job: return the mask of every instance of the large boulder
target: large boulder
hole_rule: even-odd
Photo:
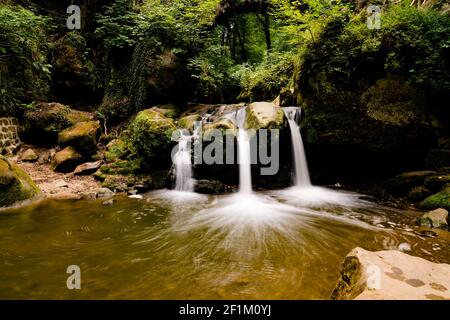
[[[58,142],[61,147],[72,146],[82,154],[85,156],[90,156],[95,153],[97,146],[97,139],[100,133],[100,125],[99,121],[87,121],[85,122],[79,122],[67,129],[59,133],[58,138]]]
[[[410,172],[406,172],[398,175],[384,182],[384,187],[391,192],[398,195],[404,195],[412,189],[423,185],[425,180],[429,177],[433,176],[436,173],[433,171],[412,171]]]
[[[16,165],[10,162],[7,158],[0,156],[0,207],[9,206],[17,202],[32,198],[40,192],[38,188],[26,172]]]
[[[56,143],[58,138],[58,134],[65,129],[70,127],[76,123],[82,121],[89,121],[93,116],[89,113],[81,111],[73,110],[69,107],[59,103],[39,103],[24,113],[24,122],[21,128],[24,139],[38,145],[50,146]]]
[[[428,212],[423,215],[419,220],[419,225],[424,226],[436,228],[444,228],[448,226],[448,220],[449,214],[447,210],[440,208]]]
[[[430,196],[425,199],[421,202],[419,203],[418,207],[422,209],[431,210],[442,208],[449,210],[450,210],[450,184],[446,184],[442,189],[441,191]]]
[[[284,115],[283,110],[274,104],[269,102],[255,102],[250,104],[247,108],[247,112],[245,125],[246,129],[253,129],[257,130],[262,129],[280,129],[283,127],[284,119]]]
[[[394,250],[372,252],[357,247],[348,254],[341,269],[341,277],[332,294],[332,299],[345,300],[351,299],[366,300],[431,300],[450,299],[450,265],[435,263]]]
[[[73,172],[77,166],[83,162],[83,156],[79,153],[73,147],[69,146],[56,153],[53,159],[51,164],[52,168],[55,172],[59,172],[64,173]]]
[[[131,146],[142,159],[142,164],[145,169],[155,169],[167,167],[170,167],[171,163],[171,150],[174,144],[175,143],[171,140],[172,134],[176,129],[173,119],[169,118],[154,110],[147,109],[138,113],[129,126],[131,134]]]

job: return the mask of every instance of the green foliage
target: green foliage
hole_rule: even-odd
[[[29,102],[33,100],[45,99],[49,91],[49,86],[51,79],[51,65],[47,62],[47,57],[50,46],[46,29],[47,20],[43,17],[36,15],[30,11],[18,6],[2,5],[0,7],[0,113],[8,114],[12,114],[16,113],[15,106],[22,102]]]
[[[214,101],[218,97],[222,102],[225,98],[226,94],[236,90],[239,84],[231,75],[231,70],[234,64],[231,58],[223,53],[223,51],[228,49],[217,45],[208,47],[195,58],[191,59],[188,66],[193,78],[197,79],[198,81],[197,89],[200,96],[210,102]]]
[[[450,61],[450,41],[448,35],[450,31],[450,16],[441,14],[431,9],[418,9],[414,7],[399,5],[392,5],[386,11],[382,13],[380,30],[367,29],[365,12],[356,15],[348,12],[337,16],[331,17],[321,33],[319,38],[311,42],[303,57],[299,80],[299,86],[316,90],[310,83],[315,83],[321,86],[324,91],[358,90],[372,84],[378,79],[391,75],[404,78],[412,85],[431,94],[437,94],[446,91],[450,86],[450,75],[449,71]]]
[[[243,65],[237,67],[233,76],[238,79],[241,84],[241,92],[238,98],[252,101],[265,100],[269,100],[273,99],[280,93],[281,89],[287,86],[291,83],[294,67],[296,55],[290,51],[285,53],[273,53],[268,56],[259,64],[255,66]]]
[[[110,4],[104,7],[104,12],[97,15],[97,23],[98,27],[95,31],[95,36],[103,41],[103,45],[106,49],[121,48],[129,47],[135,45],[136,41],[139,37],[138,35],[139,31],[137,24],[138,15],[134,0],[115,0]]]

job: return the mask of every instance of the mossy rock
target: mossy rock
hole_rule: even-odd
[[[450,184],[446,184],[442,189],[441,191],[437,193],[430,196],[421,202],[418,206],[419,208],[428,210],[432,210],[440,208],[443,208],[447,210],[450,210]]]
[[[104,174],[113,174],[130,175],[138,173],[140,169],[140,164],[139,160],[127,161],[129,160],[118,160],[114,162],[100,167],[100,172]]]
[[[262,129],[280,129],[283,127],[284,119],[284,114],[281,108],[278,107],[272,103],[266,102],[255,102],[248,105],[245,126],[246,129],[253,129],[257,130]]]
[[[425,179],[431,176],[436,173],[433,171],[413,171],[409,172],[406,172],[396,176],[384,182],[384,187],[391,192],[399,195],[403,195],[409,192],[412,188],[420,186],[424,184]]]
[[[166,104],[164,105],[158,105],[151,108],[151,110],[157,111],[158,112],[165,116],[165,117],[174,119],[179,113],[179,109],[176,105],[172,104]]]
[[[237,127],[235,123],[231,120],[227,118],[222,117],[211,123],[208,123],[204,125],[202,129],[203,131],[203,137],[209,137],[212,133],[215,130],[220,131],[221,135],[224,136],[227,134],[231,134],[235,136],[237,133]]]
[[[61,132],[58,136],[58,142],[61,147],[70,146],[75,147],[79,152],[85,156],[89,156],[95,153],[97,146],[97,139],[99,135],[100,131],[100,125],[99,121],[88,121],[77,123],[73,126]]]
[[[192,131],[196,122],[201,122],[202,120],[202,116],[197,114],[191,114],[193,115],[188,115],[183,117],[178,120],[178,127],[179,127],[183,129],[191,130]]]
[[[0,207],[9,206],[17,202],[32,198],[39,194],[40,190],[39,189],[25,171],[18,166],[10,162],[7,158],[0,156]]]
[[[424,184],[428,189],[435,191],[441,190],[443,186],[449,183],[450,183],[450,174],[445,174],[447,175],[434,175],[429,177],[425,179]]]
[[[73,172],[78,165],[82,163],[84,159],[82,155],[79,153],[73,147],[69,146],[56,153],[53,159],[51,164],[52,168],[55,172],[59,172],[64,173]]]
[[[172,148],[174,145],[174,141],[172,141],[172,133],[177,129],[172,118],[168,118],[155,110],[147,109],[138,113],[138,114],[131,123],[129,127],[130,131],[130,145],[137,154],[142,160],[143,167],[146,169],[152,169],[164,167],[170,167],[171,163],[170,157]]]
[[[59,103],[39,103],[24,113],[23,135],[25,139],[38,145],[52,145],[56,143],[60,132],[70,127],[76,123],[82,121],[88,121],[93,117],[90,113],[74,110],[69,107]]]
[[[124,159],[129,155],[130,151],[129,151],[127,143],[121,139],[115,139],[108,143],[106,147],[105,158],[107,162],[113,162],[120,159]]]
[[[409,192],[407,196],[408,200],[412,201],[413,202],[419,202],[423,200],[427,197],[431,195],[433,192],[427,188],[423,186],[416,186],[418,187],[413,187]]]

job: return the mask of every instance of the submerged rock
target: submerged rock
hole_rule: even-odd
[[[114,192],[107,188],[103,187],[101,188],[99,188],[96,192],[96,198],[112,198],[115,194]]]
[[[225,188],[223,184],[219,181],[215,180],[197,180],[194,187],[194,191],[198,193],[207,194],[219,194],[225,192]]]
[[[53,159],[51,164],[52,168],[55,172],[59,172],[64,173],[73,172],[78,165],[83,162],[83,156],[79,153],[73,147],[69,146],[60,151],[56,153]]]
[[[411,256],[402,252],[393,250],[372,252],[357,247],[348,254],[341,269],[341,277],[332,294],[332,299],[344,300],[348,299],[369,300],[423,300],[450,299],[450,265],[434,263],[418,257]]]
[[[424,214],[419,220],[419,225],[424,226],[436,228],[444,228],[448,226],[448,220],[449,214],[447,210],[441,208],[430,211]]]
[[[30,199],[37,195],[40,191],[39,189],[25,171],[18,166],[10,162],[7,158],[0,156],[0,207],[9,206],[19,201]]]
[[[100,126],[99,121],[87,121],[77,123],[73,126],[59,133],[58,138],[58,142],[60,146],[64,147],[68,146],[72,146],[85,156],[90,156],[95,153],[97,146],[97,139],[100,132]]]

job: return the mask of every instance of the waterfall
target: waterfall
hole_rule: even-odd
[[[245,128],[246,108],[241,108],[236,113],[236,122],[238,129],[238,135],[237,139],[238,147],[239,174],[239,194],[252,194],[251,162],[251,157],[250,138]]]
[[[191,148],[191,141],[195,135],[190,135],[186,134],[184,130],[180,130],[180,138],[178,142],[178,149],[173,158],[173,162],[175,167],[175,173],[176,177],[175,190],[182,191],[193,192],[194,186],[194,181],[192,177],[192,171]]]
[[[310,187],[311,183],[308,168],[303,142],[298,123],[300,119],[301,108],[295,107],[284,107],[283,110],[286,116],[290,129],[291,134],[292,148],[294,156],[294,179],[295,186],[300,187]]]

